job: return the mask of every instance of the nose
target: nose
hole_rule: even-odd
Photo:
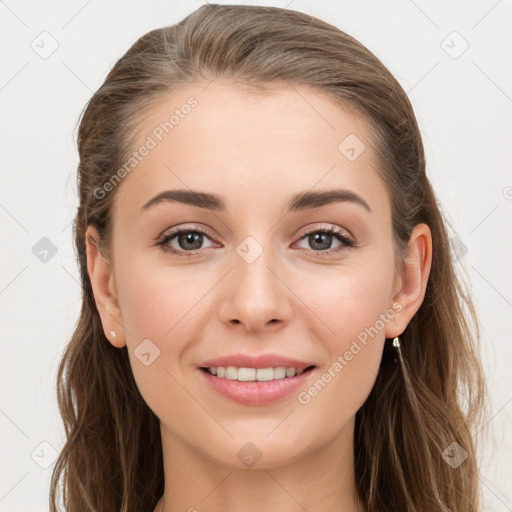
[[[270,257],[270,251],[265,251],[254,261],[249,263],[237,254],[234,255],[234,267],[226,277],[226,284],[222,289],[218,313],[222,322],[226,324],[242,324],[247,332],[256,333],[264,329],[273,328],[280,328],[289,322],[292,314],[292,308],[290,302],[293,295],[280,274],[279,267]]]

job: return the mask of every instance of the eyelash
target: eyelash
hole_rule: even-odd
[[[334,249],[323,250],[317,250],[311,249],[310,252],[322,255],[327,255],[339,252],[344,249],[349,249],[357,247],[357,243],[353,240],[344,235],[344,231],[339,228],[334,227],[332,228],[324,228],[310,231],[306,233],[299,238],[299,241],[313,234],[321,233],[333,235],[336,239],[342,243],[342,246]],[[173,238],[182,233],[191,233],[200,234],[205,236],[211,238],[207,232],[194,228],[194,229],[185,227],[176,230],[168,234],[160,241],[156,245],[166,252],[181,257],[192,257],[202,250],[200,248],[193,251],[176,250],[167,245]]]

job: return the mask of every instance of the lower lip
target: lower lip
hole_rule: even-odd
[[[298,390],[309,378],[314,373],[316,368],[313,368],[296,376],[270,381],[259,382],[255,381],[247,382],[216,377],[203,370],[199,369],[199,372],[203,375],[207,382],[214,390],[233,401],[242,404],[256,406],[268,404],[277,401]]]

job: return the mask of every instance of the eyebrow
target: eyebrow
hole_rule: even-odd
[[[346,202],[350,202],[361,206],[371,214],[372,211],[368,203],[359,195],[352,191],[345,189],[332,189],[334,190],[314,191],[306,191],[293,195],[283,208],[283,213],[299,211],[317,208],[335,203]],[[160,193],[145,203],[141,208],[141,213],[146,212],[157,205],[163,203],[176,202],[214,211],[226,211],[226,204],[221,195],[192,190],[167,190]]]

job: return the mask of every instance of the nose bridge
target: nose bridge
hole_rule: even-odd
[[[270,269],[277,266],[277,264],[270,237],[267,237],[260,242],[250,235],[240,243],[236,249],[236,255],[234,255],[234,263],[235,267],[233,276],[236,281],[235,292],[239,301],[251,299],[255,306],[264,303],[269,304],[276,301],[278,293],[283,290],[277,290],[276,276]]]
[[[289,319],[290,310],[289,299],[286,287],[278,277],[280,265],[273,246],[272,237],[262,235],[257,238],[249,235],[236,247],[232,257],[233,270],[229,273],[230,284],[226,288],[227,292],[222,299],[223,308],[221,314],[224,321],[237,321],[245,324],[248,329],[257,329],[272,321]]]

